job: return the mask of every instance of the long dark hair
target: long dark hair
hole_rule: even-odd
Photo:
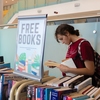
[[[79,35],[79,30],[75,30],[73,26],[66,24],[62,24],[58,26],[55,32],[55,36],[58,43],[59,42],[57,36],[58,34],[62,35],[66,35],[66,32],[68,32],[73,35],[79,36],[80,34]]]

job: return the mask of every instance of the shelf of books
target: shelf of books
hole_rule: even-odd
[[[49,71],[45,71],[41,82],[34,80],[28,79],[24,77],[19,76],[12,73],[5,73],[1,75],[0,88],[0,100],[99,100],[100,96],[100,88],[98,87],[94,87],[92,84],[92,78],[90,77],[86,79],[84,76],[85,75],[79,75],[72,77],[69,76],[58,78],[59,77],[49,76]]]

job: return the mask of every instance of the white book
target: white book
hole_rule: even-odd
[[[83,94],[92,87],[94,86],[90,85],[87,86],[78,92]]]
[[[93,85],[91,88],[84,93],[82,93],[86,95],[95,88]]]
[[[52,86],[60,87],[58,86],[65,81],[69,80],[71,77],[67,77],[69,76],[65,77],[52,84]]]
[[[77,79],[81,77],[83,77],[83,75],[80,75],[76,76],[65,82],[63,84],[64,87],[69,87],[69,84],[76,80]]]
[[[100,88],[98,88],[92,96],[94,99],[99,93],[100,95]]]
[[[75,87],[77,90],[78,91],[79,91],[89,85],[92,85],[92,78],[89,78],[85,80],[81,83],[75,86]]]
[[[98,88],[95,87],[92,91],[90,91],[87,95],[91,97],[94,95],[95,91],[97,91]]]
[[[77,68],[72,58],[68,58],[68,59],[60,63],[71,68]],[[76,76],[76,74],[70,73],[66,73],[67,76],[72,76],[70,77]]]

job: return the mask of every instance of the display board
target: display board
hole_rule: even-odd
[[[18,29],[17,40],[16,45],[17,43],[16,50],[16,55],[15,64],[14,73],[25,77],[28,78],[37,80],[41,80],[41,79],[43,75],[43,63],[44,51],[45,41],[45,37],[46,25],[47,15],[40,15],[38,16],[30,16],[18,17]]]

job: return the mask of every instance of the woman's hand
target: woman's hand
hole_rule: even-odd
[[[69,68],[69,67],[62,64],[61,63],[59,67],[58,67],[62,72],[67,73]]]

